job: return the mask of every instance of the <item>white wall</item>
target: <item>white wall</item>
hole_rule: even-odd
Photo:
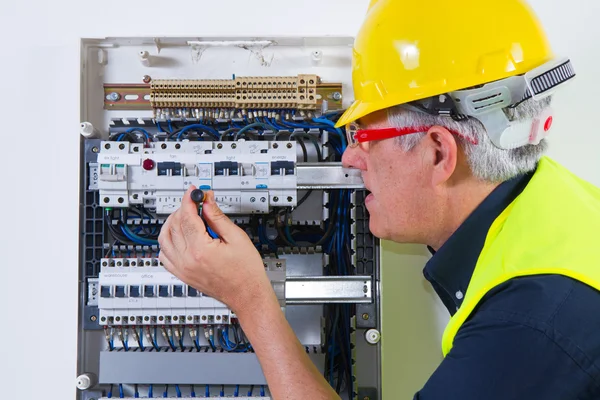
[[[352,35],[358,30],[367,0],[242,1],[224,0],[212,2],[180,1],[169,7],[165,1],[115,1],[93,2],[59,0],[51,2],[33,0],[28,2],[3,1],[0,6],[0,91],[0,115],[4,117],[2,141],[0,145],[0,168],[3,183],[0,200],[3,213],[0,247],[2,254],[0,298],[0,380],[3,398],[33,399],[43,390],[53,399],[72,399],[74,394],[76,339],[78,239],[78,170],[79,144],[77,133],[79,118],[79,38],[113,36],[173,36]],[[600,158],[596,154],[600,138],[591,123],[596,107],[594,98],[600,87],[593,74],[598,58],[596,50],[600,29],[594,18],[599,10],[596,0],[571,0],[568,6],[561,0],[536,0],[534,4],[547,26],[558,53],[571,55],[581,76],[557,105],[568,106],[557,122],[554,155],[578,173],[600,185]],[[420,385],[420,376],[404,380],[407,392]],[[414,352],[408,357],[398,357],[399,366],[409,365],[419,353]],[[413,310],[415,315],[431,313],[429,306]],[[413,270],[411,279],[416,287],[424,287]],[[421,336],[400,331],[399,339]],[[414,346],[431,346],[422,340]],[[413,262],[413,268],[420,268],[421,261]]]

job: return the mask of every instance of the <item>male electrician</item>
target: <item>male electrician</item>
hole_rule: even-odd
[[[444,360],[415,399],[505,400],[510,399],[600,399],[600,190],[572,175],[563,166],[543,156],[552,122],[551,93],[575,76],[569,61],[556,59],[534,14],[522,0],[376,0],[371,3],[366,20],[356,40],[353,56],[353,81],[356,101],[339,120],[338,126],[356,123],[348,132],[349,146],[343,157],[345,166],[358,168],[370,193],[365,202],[370,214],[370,229],[377,237],[403,243],[421,243],[430,246],[434,255],[423,271],[452,316],[442,341]],[[235,311],[258,357],[274,399],[331,399],[338,398],[304,352],[285,319],[264,270],[261,258],[246,234],[219,211],[211,192],[203,210],[207,222],[221,239],[210,239],[188,192],[179,211],[170,216],[160,234],[161,259],[168,270],[193,287],[228,304]]]

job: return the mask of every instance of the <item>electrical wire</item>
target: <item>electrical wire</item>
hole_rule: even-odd
[[[270,126],[264,123],[258,122],[247,125],[247,126],[244,127],[237,132],[236,133],[233,140],[236,141],[238,140],[239,136],[252,129],[261,128],[263,128],[263,130],[270,130],[274,129]]]
[[[191,130],[198,131],[209,134],[214,138],[218,140],[220,137],[218,131],[213,128],[206,125],[196,123],[196,124],[189,125],[176,132],[172,132],[168,137],[168,141],[173,138],[173,136],[177,134],[177,140],[180,140],[183,134],[184,134]]]
[[[139,398],[139,393],[138,384],[134,384],[134,398]]]
[[[139,347],[141,351],[145,351],[145,349],[143,339],[143,327],[140,327],[139,329],[138,342]],[[135,327],[132,328],[135,329]]]
[[[176,396],[179,398],[183,397],[182,396],[181,389],[180,391],[179,385],[176,384],[175,387],[176,392]]]
[[[317,159],[319,162],[323,160],[322,155],[321,149],[320,145],[318,141],[314,136],[307,133],[299,132],[295,132],[290,135],[290,136],[289,140],[299,138],[305,138],[310,140],[313,144],[315,148],[317,155]]]
[[[124,394],[123,385],[121,384],[119,384],[119,398],[123,398],[125,397]]]

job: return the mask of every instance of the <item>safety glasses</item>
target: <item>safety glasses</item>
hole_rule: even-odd
[[[358,125],[354,123],[346,125],[346,133],[349,147],[356,147],[362,144],[377,140],[381,140],[418,133],[427,132],[434,126],[404,127],[406,128],[390,128],[368,129],[359,129]],[[477,142],[465,137],[456,131],[450,130],[448,131],[453,134],[469,141],[474,144],[477,144]]]

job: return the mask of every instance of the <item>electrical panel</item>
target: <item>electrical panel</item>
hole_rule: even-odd
[[[217,203],[227,216],[246,232],[263,259],[264,267],[286,317],[310,358],[342,399],[379,399],[381,394],[379,332],[379,243],[368,230],[369,218],[363,203],[366,194],[359,171],[343,168],[340,161],[346,145],[346,130],[335,128],[335,122],[351,101],[350,71],[352,38],[114,38],[82,40],[81,190],[80,323],[78,354],[77,398],[85,400],[111,398],[209,398],[270,399],[270,392],[256,355],[235,314],[224,304],[185,284],[167,271],[159,260],[158,234],[169,215],[180,207],[184,193],[191,185],[214,192]]]

